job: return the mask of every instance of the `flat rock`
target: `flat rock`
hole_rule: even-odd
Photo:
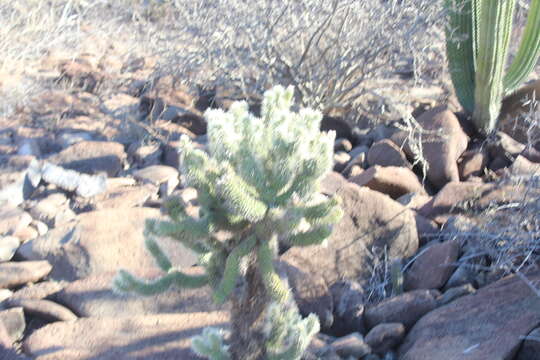
[[[370,167],[359,175],[349,178],[349,181],[361,186],[365,186],[371,189],[390,196],[392,199],[396,199],[408,193],[415,193],[427,195],[422,185],[415,174],[408,168],[392,166],[380,166],[376,165]]]
[[[90,359],[115,360],[124,358],[163,360],[192,359],[201,359],[191,351],[190,346],[192,337],[200,334],[205,327],[228,327],[228,314],[223,312],[211,312],[209,313],[169,314],[141,316],[86,318],[82,318],[72,322],[57,322],[38,329],[24,341],[23,348],[26,354],[50,360],[55,359],[69,360]]]
[[[335,226],[326,246],[293,247],[281,256],[281,260],[301,271],[288,273],[291,283],[302,283],[303,273],[322,278],[329,287],[338,280],[364,280],[370,277],[373,258],[372,251],[376,248],[381,249],[387,247],[387,254],[391,259],[413,256],[418,248],[418,238],[413,213],[387,196],[364,187],[360,187],[355,184],[348,183],[337,190],[336,194],[341,198],[344,216],[340,222]],[[296,298],[305,298],[302,294],[293,286]],[[312,294],[308,292],[305,299],[310,298]],[[295,274],[301,277],[294,280]],[[316,314],[322,316],[325,314]]]
[[[46,261],[22,261],[20,262],[12,262],[0,263],[0,288],[8,288],[23,285],[29,282],[36,282],[49,274],[53,267]]]
[[[364,316],[367,326],[371,329],[380,324],[396,322],[401,323],[408,329],[412,327],[422,316],[436,308],[437,304],[437,299],[441,293],[434,290],[415,290],[390,298],[386,299],[379,303],[366,308]]]
[[[356,358],[361,358],[367,354],[371,353],[371,350],[364,340],[361,334],[357,333],[353,333],[351,334],[335,340],[331,345],[337,354],[343,358],[347,358],[351,357]]]
[[[61,305],[51,301],[47,300],[25,299],[16,299],[9,301],[11,305],[22,307],[27,315],[35,316],[50,322],[61,321],[71,321],[77,319],[77,316],[72,311]]]
[[[44,281],[38,283],[29,285],[22,288],[14,292],[11,296],[7,301],[8,302],[28,299],[37,300],[44,299],[58,292],[64,288],[65,284],[61,282],[53,281]]]
[[[120,208],[141,207],[150,199],[157,197],[158,189],[155,185],[147,184],[146,185],[136,186],[128,186],[120,187],[109,190],[95,198],[95,208],[99,210],[100,209]]]
[[[46,159],[50,162],[68,169],[76,170],[83,173],[94,174],[104,172],[109,176],[115,176],[122,168],[123,163],[127,156],[125,152],[122,144],[115,142],[89,141],[81,141],[70,146],[58,153]]]
[[[218,306],[212,301],[212,290],[208,287],[196,289],[180,289],[174,287],[163,293],[153,296],[120,295],[112,291],[111,286],[113,278],[117,272],[110,272],[93,275],[70,283],[61,291],[55,294],[52,298],[57,302],[65,305],[81,317],[129,316],[134,315],[146,315],[164,313],[175,313],[208,312],[216,310],[224,310],[227,306]],[[141,278],[151,279],[159,276],[160,272],[155,269],[145,270],[139,270],[136,274]],[[201,274],[202,268],[188,268],[183,271],[189,274]]]
[[[417,322],[407,335],[399,349],[400,359],[405,360],[423,360],[438,358],[448,360],[461,360],[465,358],[472,360],[481,360],[488,359],[498,360],[513,359],[522,342],[522,338],[540,324],[540,297],[532,291],[528,284],[519,277],[515,276],[510,276],[478,290],[475,294],[462,297],[429,313]],[[532,283],[540,280],[540,274],[536,272],[527,276]]]
[[[454,241],[448,241],[431,245],[417,257],[410,269],[406,273],[404,285],[406,290],[427,289],[438,289],[443,287],[452,274],[455,267],[455,263],[458,258],[460,247],[458,242]]]
[[[32,260],[47,258],[54,267],[51,275],[51,279],[70,281],[103,272],[113,272],[123,268],[135,272],[142,268],[151,268],[156,267],[154,259],[143,245],[143,237],[144,224],[146,219],[161,217],[159,209],[147,208],[120,208],[100,210],[79,214],[74,222],[50,230],[46,235],[25,243],[19,248],[18,252],[23,258]],[[196,263],[197,259],[194,253],[177,242],[163,237],[159,242],[163,249],[170,257],[173,264],[180,267],[187,267]]]

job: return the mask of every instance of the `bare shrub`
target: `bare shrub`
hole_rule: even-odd
[[[366,110],[366,95],[377,98],[381,84],[373,81],[397,76],[399,68],[419,84],[440,81],[444,62],[444,50],[439,23],[441,19],[439,2],[423,0],[406,1],[360,0],[336,0],[234,1],[220,0],[209,2],[203,0],[185,1],[169,1],[175,7],[168,27],[178,29],[167,33],[176,33],[176,47],[168,50],[168,59],[163,64],[163,72],[175,72],[186,78],[208,87],[236,85],[239,96],[244,98],[261,93],[273,84],[295,85],[300,103],[328,112],[333,111],[356,114]],[[169,42],[168,38],[157,35],[151,39],[156,43]]]

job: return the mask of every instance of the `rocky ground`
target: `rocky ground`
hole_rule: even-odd
[[[539,262],[540,144],[531,144],[529,134],[507,121],[493,140],[481,141],[461,116],[437,104],[428,93],[442,94],[443,90],[410,88],[408,102],[416,117],[362,129],[333,116],[324,118],[322,130],[337,130],[334,171],[323,180],[323,193],[340,195],[345,213],[326,246],[284,250],[278,264],[288,278],[301,312],[318,314],[323,330],[312,343],[305,359],[421,359],[524,360],[540,359],[540,282]],[[211,300],[209,289],[173,290],[151,298],[121,296],[111,291],[111,278],[122,268],[151,279],[159,271],[143,247],[143,220],[163,216],[159,207],[168,196],[181,196],[194,215],[198,210],[196,189],[184,187],[178,168],[178,140],[183,133],[205,148],[206,144],[204,110],[210,106],[227,108],[231,100],[225,92],[192,92],[171,75],[151,79],[154,58],[138,57],[122,60],[114,56],[99,58],[88,54],[74,58],[48,56],[33,71],[35,76],[66,87],[40,93],[0,121],[0,359],[198,359],[189,349],[190,338],[207,326],[228,327],[228,305],[216,306]],[[167,239],[160,239],[175,263],[189,272],[201,272],[191,251]]]

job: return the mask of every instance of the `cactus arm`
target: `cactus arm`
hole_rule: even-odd
[[[534,68],[540,55],[540,0],[532,0],[530,6],[526,26],[523,33],[521,42],[517,53],[504,78],[504,93],[507,95],[515,90],[520,83],[522,83]]]
[[[478,18],[479,13],[477,4],[481,0],[445,0],[445,7],[449,14],[449,22],[446,28],[446,49],[450,73],[454,88],[459,101],[465,110],[472,113],[474,109],[475,70],[476,58],[476,38],[477,34]]]
[[[239,268],[241,259],[250,253],[256,245],[256,236],[250,236],[245,239],[237,246],[233,249],[227,258],[224,271],[223,272],[223,276],[219,286],[216,290],[214,296],[214,300],[219,304],[223,303],[225,302],[235,286],[236,280],[239,274]]]
[[[121,269],[113,281],[113,286],[116,291],[127,293],[136,293],[140,295],[149,296],[164,292],[173,284],[183,288],[196,288],[204,286],[208,283],[208,277],[205,275],[188,275],[176,270],[170,270],[167,274],[160,278],[149,281],[141,280],[124,270]]]
[[[199,254],[206,253],[209,249],[201,242],[209,238],[210,228],[209,222],[204,219],[194,219],[190,217],[186,217],[180,221],[174,222],[151,219],[146,221],[146,230],[150,233],[159,236],[168,236],[175,240],[179,241],[186,246]]]
[[[475,105],[473,115],[473,121],[477,127],[485,133],[490,133],[495,127],[500,109],[503,93],[503,74],[509,42],[509,33],[511,29],[515,0],[501,0],[493,1],[489,0],[482,2],[481,14],[479,26],[479,44],[475,82]]]
[[[267,208],[266,204],[254,196],[252,191],[250,191],[251,186],[244,181],[239,177],[230,171],[228,174],[221,177],[216,186],[217,193],[225,200],[225,206],[232,214],[254,222],[261,220],[265,215]]]
[[[287,240],[288,243],[293,246],[307,246],[319,244],[331,235],[332,231],[332,226],[321,226],[319,227],[315,227],[307,231],[294,234],[288,237]]]
[[[152,254],[161,270],[168,271],[173,267],[169,259],[161,249],[154,239],[149,235],[145,237],[145,245],[149,252]]]
[[[286,302],[289,298],[290,294],[288,288],[283,283],[275,271],[272,263],[273,255],[268,242],[264,241],[259,244],[257,251],[257,258],[263,280],[266,288],[272,298],[281,303]]]

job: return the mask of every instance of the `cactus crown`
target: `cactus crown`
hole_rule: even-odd
[[[520,83],[524,81],[533,69],[540,55],[540,0],[531,0],[527,22],[516,57],[505,73],[505,69],[515,6],[515,0],[446,0],[445,5],[449,15],[449,22],[446,32],[446,46],[451,76],[458,99],[465,110],[472,114],[472,119],[478,129],[487,134],[495,129],[503,97],[514,91]]]
[[[270,299],[283,306],[291,301],[289,289],[280,279],[274,269],[273,261],[277,255],[278,241],[291,246],[306,246],[320,243],[330,235],[333,225],[342,215],[337,198],[328,198],[318,192],[319,179],[331,169],[335,132],[321,133],[319,129],[322,115],[314,110],[302,109],[297,113],[291,111],[294,89],[277,86],[265,93],[260,118],[250,115],[247,102],[235,102],[227,112],[220,110],[208,110],[205,115],[208,121],[208,153],[195,147],[187,137],[182,138],[180,169],[185,178],[185,185],[197,188],[200,208],[198,218],[187,216],[182,200],[173,198],[165,204],[170,220],[149,220],[146,225],[146,246],[165,273],[161,278],[148,282],[137,278],[125,271],[120,271],[113,284],[120,291],[148,295],[163,291],[173,284],[182,287],[197,287],[209,285],[213,288],[215,302],[222,303],[229,298],[246,268],[247,260],[255,265]],[[180,242],[200,255],[200,262],[205,268],[205,274],[196,276],[184,274],[180,269],[174,267],[160,248],[154,237],[167,236]],[[305,337],[319,330],[311,318],[298,328],[306,329],[300,343],[294,340],[290,351],[303,351],[306,345]],[[207,333],[209,340],[200,344],[209,343],[208,347],[216,346],[217,342],[213,333]],[[217,232],[230,234],[225,238],[216,236]]]

